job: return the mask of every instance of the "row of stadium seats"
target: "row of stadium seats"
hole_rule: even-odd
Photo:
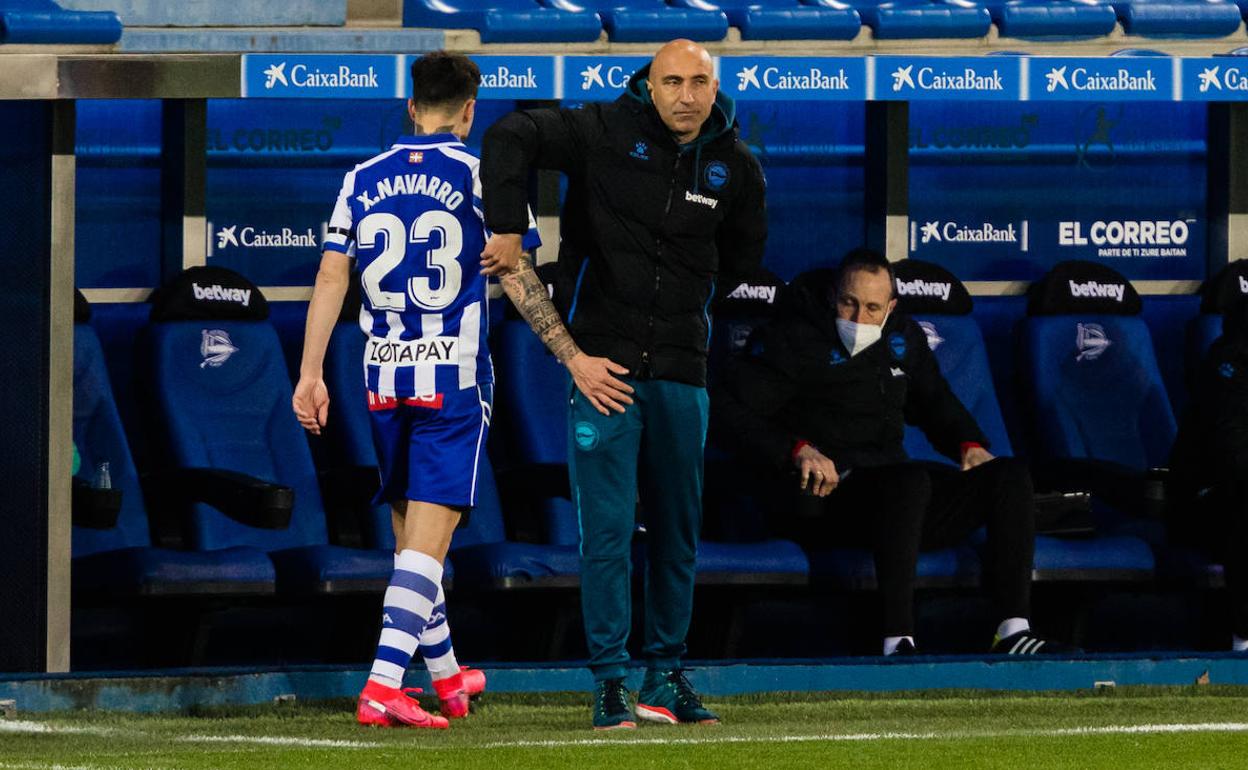
[[[584,42],[596,40],[604,29],[613,42],[659,42],[682,36],[701,41],[723,41],[730,25],[738,29],[743,40],[852,40],[866,26],[876,39],[975,38],[986,36],[994,23],[1002,36],[1016,38],[1088,38],[1108,35],[1119,23],[1127,34],[1155,37],[1223,37],[1239,30],[1248,3],[1225,0],[1121,0],[1113,3],[1092,0],[776,0],[607,0],[405,0],[404,26],[479,30],[483,42]]]
[[[282,347],[257,289],[229,271],[197,267],[182,278],[183,295],[167,289],[154,299],[152,321],[142,326],[130,379],[141,384],[142,425],[129,425],[130,436],[144,436],[144,491],[110,386],[104,352],[90,323],[75,327],[75,440],[83,459],[83,487],[102,461],[110,464],[111,487],[121,492],[115,522],[90,516],[85,504],[75,509],[74,588],[81,595],[336,593],[379,590],[391,570],[389,514],[366,503],[375,463],[359,369],[363,340],[348,308],[331,341],[324,370],[333,398],[326,438],[309,446],[290,413],[290,362],[301,342]],[[1053,479],[1044,464],[1066,463],[1065,476],[1098,494],[1098,536],[1080,539],[1038,538],[1034,573],[1039,580],[1145,580],[1159,576],[1208,585],[1219,571],[1194,555],[1169,548],[1154,521],[1139,518],[1148,499],[1148,469],[1164,465],[1176,424],[1134,291],[1121,276],[1096,265],[1074,264],[1039,282],[1017,339],[1035,436],[1028,442],[1039,477]],[[565,482],[567,377],[521,321],[501,320],[492,334],[498,379],[493,433],[502,500],[490,464],[483,465],[481,503],[453,543],[448,572],[457,587],[487,589],[575,585],[578,579],[577,525]],[[747,525],[767,505],[745,481],[749,476],[711,448],[707,479],[735,479],[733,494],[708,497],[708,538],[698,554],[700,583],[818,584],[851,591],[875,586],[870,554],[859,550],[805,550]],[[971,299],[955,277],[935,266],[912,260],[899,264],[899,280],[910,286],[950,284],[945,300],[903,294],[903,309],[920,321],[953,389],[980,421],[997,454],[1012,454],[979,326],[970,315]],[[712,360],[742,346],[751,328],[770,313],[767,291],[747,291],[723,303],[714,332]],[[980,561],[974,543],[923,555],[919,575],[926,586],[972,586],[980,581]],[[1192,347],[1203,348],[1218,332],[1217,303],[1240,288],[1238,267],[1209,285],[1203,314],[1193,323]],[[180,310],[191,284],[253,291],[252,309],[230,318],[229,304],[201,302]],[[1122,286],[1122,302],[1061,296],[1072,285]],[[914,458],[947,463],[913,430],[906,445]],[[1070,474],[1069,462],[1096,461],[1094,470]]]
[[[113,44],[121,38],[122,25],[116,13],[109,11],[86,11],[66,10],[52,0],[0,0],[0,44]]]

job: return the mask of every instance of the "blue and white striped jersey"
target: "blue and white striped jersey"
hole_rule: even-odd
[[[345,175],[323,248],[357,257],[362,289],[360,324],[367,336],[364,365],[367,388],[378,395],[397,397],[424,397],[451,392],[494,381],[486,340],[488,330],[487,279],[479,274],[481,253],[488,237],[480,201],[479,159],[450,133],[420,137],[404,136],[388,150],[360,164]],[[530,229],[522,241],[527,251],[539,246],[535,223],[530,212]]]

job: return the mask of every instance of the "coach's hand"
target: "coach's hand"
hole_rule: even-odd
[[[489,276],[496,276],[505,274],[513,270],[519,263],[519,259],[522,252],[522,236],[518,234],[498,233],[491,235],[481,255],[481,274]]]
[[[836,488],[840,480],[839,474],[832,460],[825,456],[814,447],[808,444],[801,448],[793,458],[794,463],[799,472],[800,483],[801,489],[805,490],[809,487],[812,494],[819,497],[826,497]]]
[[[328,392],[323,379],[315,378],[301,377],[294,391],[292,399],[293,410],[301,426],[314,434],[319,435],[326,422],[329,402]]]
[[[604,415],[610,415],[609,409],[623,414],[626,405],[634,403],[630,395],[635,390],[629,385],[613,375],[628,375],[628,369],[604,357],[593,357],[580,351],[568,360],[566,365],[577,387],[595,409]]]
[[[976,446],[972,446],[963,451],[961,465],[962,470],[968,470],[995,459],[992,454],[982,447]]]

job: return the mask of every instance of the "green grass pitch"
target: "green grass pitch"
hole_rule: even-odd
[[[353,722],[353,703],[345,702],[199,710],[189,714],[151,715],[94,712],[17,715],[0,721],[0,770],[140,768],[485,768],[621,768],[860,768],[1248,768],[1248,688],[1207,686],[1186,688],[1120,688],[1115,691],[1018,695],[964,691],[876,695],[811,693],[776,694],[706,699],[725,719],[721,726],[641,726],[637,731],[596,733],[590,730],[587,694],[485,694],[471,717],[454,723],[449,731],[363,728]]]

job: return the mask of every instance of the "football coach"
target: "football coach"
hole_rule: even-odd
[[[675,40],[663,46],[648,65],[633,74],[624,93],[612,103],[589,103],[579,109],[538,109],[513,112],[500,120],[485,134],[481,175],[486,225],[495,234],[482,256],[487,271],[519,260],[520,236],[526,231],[529,175],[533,169],[555,169],[567,174],[568,188],[562,219],[556,295],[571,338],[562,344],[543,338],[573,376],[568,422],[571,490],[581,525],[582,605],[592,673],[596,684],[593,724],[598,730],[635,726],[625,683],[630,623],[630,554],[639,495],[647,533],[643,653],[647,670],[638,698],[635,716],[657,722],[715,723],[717,716],[704,708],[680,667],[692,610],[696,550],[702,519],[703,453],[708,422],[706,375],[711,303],[718,275],[729,281],[758,268],[767,236],[762,168],[738,135],[733,101],[720,92],[708,52],[689,40]]]

